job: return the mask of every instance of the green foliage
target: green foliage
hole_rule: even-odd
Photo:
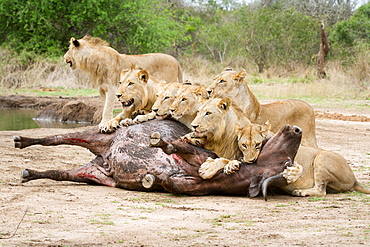
[[[370,45],[370,2],[359,7],[354,14],[354,15],[349,18],[349,20],[344,20],[339,22],[334,25],[333,30],[329,37],[330,42],[331,42],[333,47],[344,52],[344,55],[349,55],[345,53],[348,52],[352,53],[357,46],[361,50],[367,50]]]
[[[170,48],[177,43],[187,39],[186,30],[182,23],[175,20],[176,11],[169,8],[168,3],[160,0],[146,0],[142,1],[130,0],[43,0],[2,0],[0,4],[0,20],[3,26],[0,30],[0,42],[20,52],[25,50],[39,54],[45,53],[47,54],[62,55],[65,51],[71,36],[79,38],[87,34],[108,40],[116,49],[122,52],[138,53],[166,51],[171,53]]]
[[[273,64],[285,66],[293,61],[299,61],[308,64],[313,54],[317,53],[319,40],[317,37],[319,24],[313,17],[307,16],[293,9],[282,11],[278,8],[268,8],[266,7],[255,10],[247,7],[239,11],[237,15],[241,18],[236,29],[241,34],[239,46],[240,45],[246,48],[247,55],[257,64],[260,72],[265,68]]]

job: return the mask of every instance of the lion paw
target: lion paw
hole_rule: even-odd
[[[213,159],[209,157],[200,167],[198,173],[199,171],[199,175],[204,179],[209,179],[213,177],[220,169],[223,169],[228,162],[229,160],[222,158]]]
[[[321,191],[318,189],[314,187],[314,188],[309,189],[295,190],[291,193],[295,196],[299,196],[303,197],[308,196],[325,196],[326,194],[326,190]]]
[[[296,162],[294,162],[293,166],[288,166],[283,172],[283,176],[287,181],[288,184],[296,182],[301,176],[303,172],[303,167]]]
[[[127,118],[123,120],[120,122],[121,127],[122,126],[129,126],[134,124],[133,120],[129,118]]]
[[[119,126],[119,121],[116,120],[116,119],[112,119],[106,122],[102,123],[99,124],[99,131],[102,133],[111,133],[115,131]]]
[[[242,162],[240,162],[236,160],[233,160],[229,162],[228,163],[224,168],[224,173],[229,174],[234,173],[235,171],[239,170],[240,164]]]
[[[202,137],[196,137],[192,132],[180,137],[180,141],[187,142],[185,143],[191,144],[195,146],[201,147],[205,147],[204,146],[206,142],[206,139]]]
[[[147,116],[149,115],[139,115],[135,117],[132,121],[133,124],[137,124],[148,121],[151,119]]]

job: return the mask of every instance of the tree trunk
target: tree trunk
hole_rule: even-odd
[[[320,37],[321,41],[320,44],[320,48],[317,59],[317,74],[318,78],[326,78],[326,73],[324,69],[325,67],[325,60],[329,51],[330,51],[330,46],[326,35],[325,33],[324,24],[322,21],[321,28],[321,32]]]

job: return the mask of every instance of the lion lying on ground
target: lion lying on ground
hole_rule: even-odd
[[[238,147],[236,126],[247,126],[251,123],[243,114],[243,112],[237,107],[232,104],[232,100],[227,97],[222,99],[218,98],[210,99],[206,101],[199,107],[197,115],[191,124],[193,131],[181,138],[184,140],[195,145],[203,144],[205,148],[214,152],[220,157],[232,160],[238,160],[242,158],[242,153]],[[199,171],[199,173],[203,179],[212,177],[220,168],[207,163],[202,165]],[[199,143],[199,138],[204,139],[205,143]],[[220,162],[221,166],[228,164]],[[231,168],[232,170],[237,168]]]
[[[159,81],[152,77],[150,77],[148,71],[133,68],[122,70],[119,83],[120,85],[116,93],[118,100],[122,106],[122,112],[110,120],[101,124],[100,129],[101,133],[111,133],[120,125],[129,125],[150,120],[156,118],[151,109],[156,99],[156,95],[160,88],[167,84]],[[132,117],[136,117],[133,120]]]
[[[215,77],[214,82],[206,90],[214,97],[230,97],[243,111],[252,123],[263,124],[268,121],[271,123],[271,130],[275,133],[283,126],[288,124],[298,126],[303,130],[302,145],[317,147],[314,110],[309,104],[303,101],[290,99],[277,101],[272,103],[261,105],[248,86],[245,81],[246,74],[245,70],[238,72],[226,67],[222,72],[222,73]]]
[[[100,127],[105,122],[113,118],[113,110],[116,99],[114,94],[117,89],[120,73],[124,68],[130,68],[132,64],[145,69],[153,76],[160,80],[171,82],[175,81],[182,82],[182,75],[181,68],[178,61],[173,57],[169,55],[160,53],[154,53],[138,55],[131,55],[119,54],[117,51],[110,47],[108,43],[98,38],[86,36],[78,40],[72,37],[70,41],[69,49],[64,56],[64,60],[69,64],[72,70],[79,69],[89,74],[92,80],[94,87],[98,87],[101,98],[104,102],[104,107]]]
[[[294,172],[299,175],[289,185],[277,186],[281,189],[293,195],[300,196],[325,196],[327,190],[338,192],[357,191],[370,194],[370,190],[362,187],[356,179],[352,170],[345,159],[340,154],[333,152],[324,150],[319,148],[303,146],[301,145],[298,150],[295,160],[301,167],[301,171],[299,172],[295,170]],[[261,150],[256,147],[262,146],[262,143],[267,141],[268,136],[272,136],[272,133],[266,134],[269,130],[264,126],[256,125],[252,125],[242,128],[238,127],[238,143],[243,153],[244,160],[256,160]],[[259,140],[256,144],[247,140]],[[253,153],[254,157],[249,154]]]

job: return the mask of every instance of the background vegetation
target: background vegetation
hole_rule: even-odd
[[[244,68],[250,73],[250,84],[269,83],[321,83],[352,86],[354,91],[344,90],[348,97],[369,97],[370,79],[370,3],[346,0],[260,0],[243,2],[239,0],[98,0],[0,0],[0,20],[2,24],[0,31],[0,52],[2,59],[0,63],[0,83],[2,90],[18,88],[55,88],[60,87],[85,88],[90,86],[89,79],[84,75],[71,72],[61,58],[68,48],[68,43],[71,36],[80,38],[87,34],[107,40],[120,53],[133,54],[152,52],[162,52],[170,54],[178,58],[185,72],[185,77],[206,84],[227,65],[237,69]],[[328,79],[319,81],[315,77],[316,56],[319,49],[320,21],[324,21],[331,48],[327,65]]]

